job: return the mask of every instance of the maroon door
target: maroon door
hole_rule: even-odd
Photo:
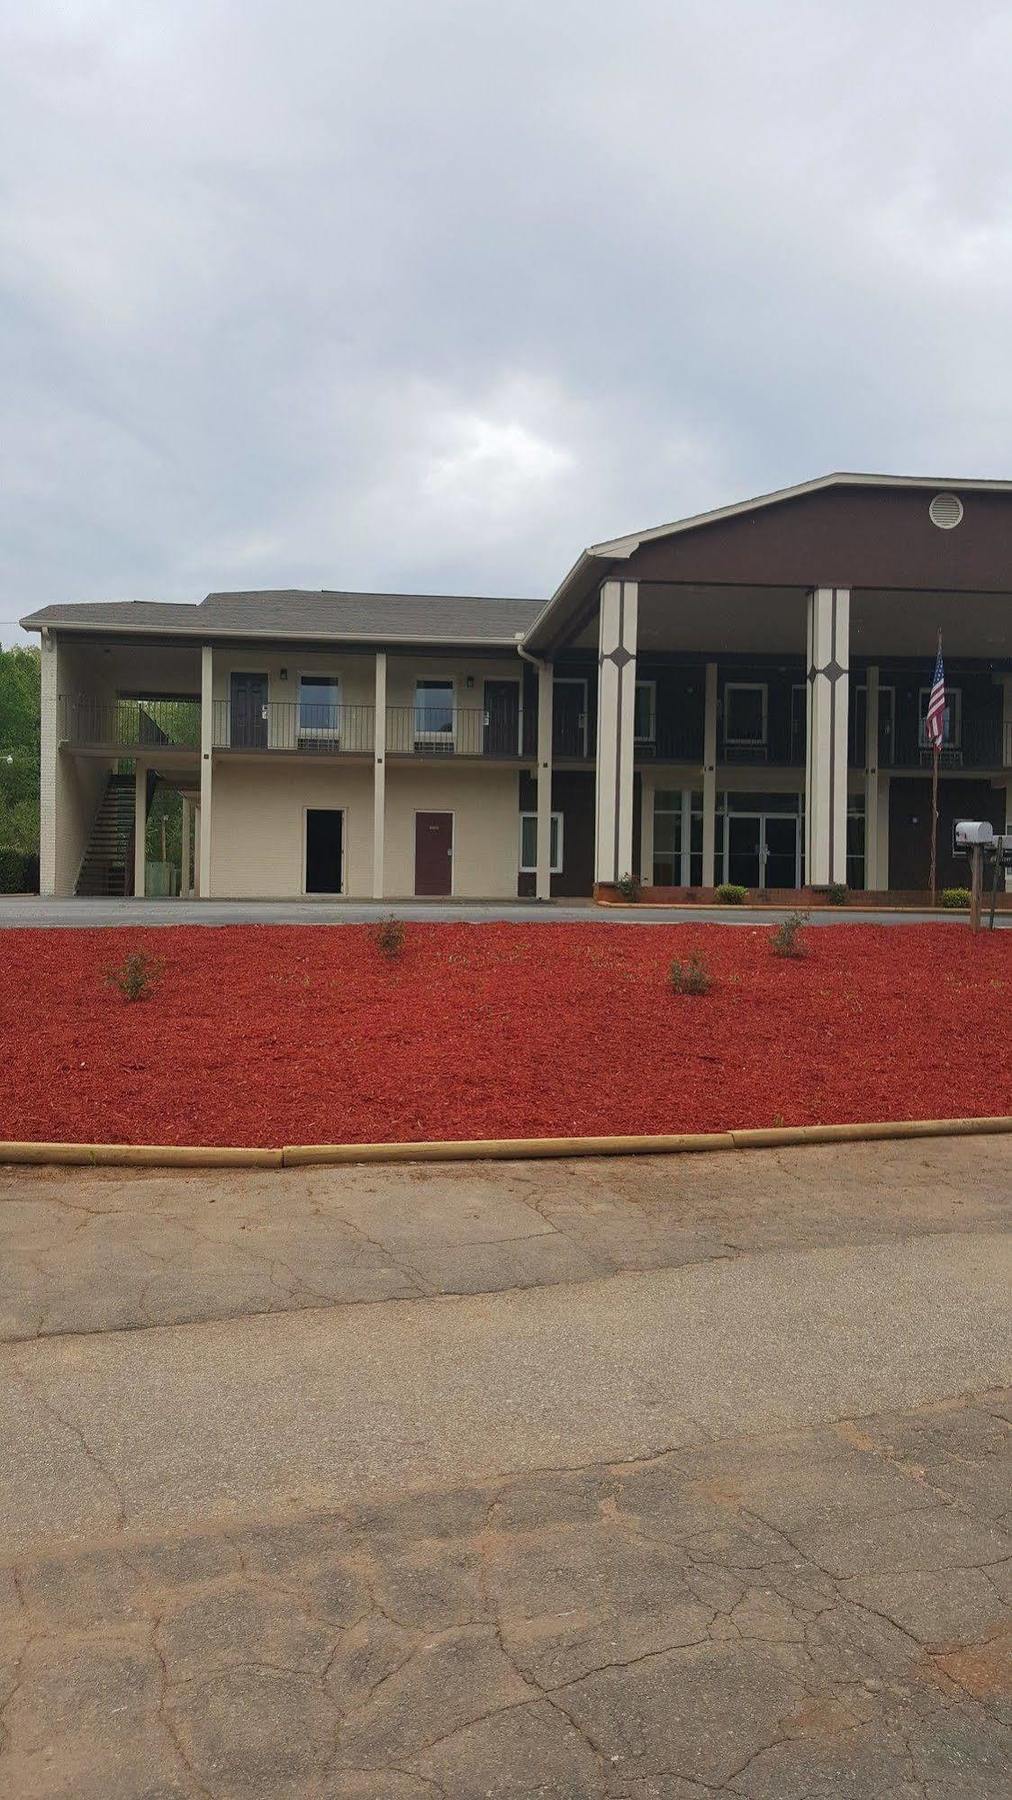
[[[421,896],[449,896],[452,891],[453,814],[449,812],[418,812],[416,816],[415,847],[415,894]]]

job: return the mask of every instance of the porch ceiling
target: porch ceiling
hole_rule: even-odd
[[[642,582],[639,589],[639,653],[675,652],[804,656],[806,636],[806,590],[796,587],[776,588]],[[937,630],[942,629],[944,649],[951,656],[998,661],[1012,668],[1012,594],[998,594],[854,589],[851,602],[851,655],[933,659]],[[573,642],[573,648],[596,650],[599,625],[596,612]]]

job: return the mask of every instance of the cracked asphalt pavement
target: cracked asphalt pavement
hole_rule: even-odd
[[[1009,1790],[1011,1568],[1008,1241],[1012,1139],[988,1138],[668,1159],[167,1175],[104,1171],[0,1171],[0,1433],[0,1792],[14,1800],[267,1800],[708,1800],[1005,1800]]]

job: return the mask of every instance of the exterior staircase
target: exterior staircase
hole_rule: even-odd
[[[114,774],[110,777],[96,813],[75,888],[77,896],[122,896],[133,892],[135,784],[133,773]]]

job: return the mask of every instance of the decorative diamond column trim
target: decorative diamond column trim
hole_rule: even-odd
[[[610,580],[603,583],[600,591],[598,717],[596,771],[595,877],[597,883],[613,883],[632,870],[634,722],[638,608],[638,583],[629,581]]]
[[[816,887],[846,882],[846,844],[848,757],[850,589],[818,586],[809,592],[807,611],[807,677],[809,689],[806,759],[806,881]]]

